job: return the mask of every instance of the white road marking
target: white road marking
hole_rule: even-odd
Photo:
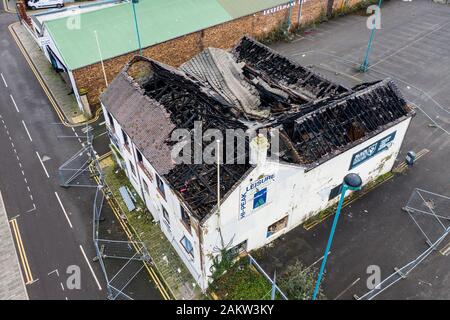
[[[66,218],[69,224],[70,228],[74,228],[73,227],[70,220],[64,207],[57,192],[55,190],[55,195],[59,203]]]
[[[60,282],[61,287],[64,292],[65,290],[64,286],[62,282]]]
[[[28,213],[32,212],[36,210],[36,206],[34,202],[33,204],[33,208],[27,211],[27,213]]]
[[[36,150],[36,154],[44,170],[47,177],[48,179],[49,177],[49,175],[45,166],[38,152]]]
[[[354,281],[342,291],[339,295],[334,298],[334,300],[337,300],[351,288],[358,282],[359,282],[361,278],[359,277]]]
[[[7,82],[6,81],[2,73],[0,73],[0,75],[3,81],[6,88],[8,88]]]
[[[48,277],[49,276],[54,273],[56,273],[59,278],[59,274],[58,269],[56,269],[48,273]]]
[[[102,290],[102,288],[98,280],[90,263],[88,259],[82,246],[83,245],[79,245],[81,251],[92,274],[96,282],[99,289],[100,290]]]
[[[102,133],[95,138],[98,138],[102,136],[107,134],[107,132],[104,132]]]
[[[19,113],[20,112],[16,103],[13,96],[10,94],[10,97],[14,105],[17,112]]]
[[[28,129],[24,121],[22,119],[22,123],[29,138],[30,142],[32,142],[32,138]]]

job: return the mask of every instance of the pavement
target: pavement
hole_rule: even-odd
[[[16,11],[15,7],[16,5],[16,0],[3,0],[3,10],[4,10],[9,13],[15,13]]]
[[[16,15],[0,12],[0,146],[1,150],[0,165],[0,189],[10,226],[14,223],[17,232],[13,234],[17,251],[22,253],[24,258],[19,260],[29,299],[107,299],[106,282],[99,265],[91,260],[96,256],[92,241],[92,207],[94,195],[93,189],[85,188],[74,188],[64,189],[59,186],[58,167],[79,150],[83,141],[82,128],[73,128],[62,122],[24,57],[11,36],[8,26],[17,21]],[[158,291],[143,272],[129,287],[131,297],[142,299],[162,299]],[[109,149],[103,118],[91,124],[95,135],[94,145],[99,155],[104,153]],[[79,267],[81,288],[69,289],[70,269]],[[111,214],[105,213],[104,227],[108,233],[115,227],[115,220]],[[1,241],[0,246],[1,250],[11,251],[11,241]],[[0,287],[0,292],[4,293],[12,288],[8,287]],[[126,236],[118,232],[117,237]],[[12,265],[10,272],[15,272]]]
[[[423,155],[413,168],[408,169],[343,209],[328,260],[323,288],[328,299],[353,299],[355,295],[360,297],[368,291],[369,266],[375,265],[380,267],[382,280],[393,273],[395,267],[402,267],[428,248],[425,239],[411,218],[401,208],[405,206],[415,187],[450,196],[450,167],[447,162],[450,157],[450,95],[450,54],[450,7],[427,1],[390,1],[382,8],[382,30],[377,30],[370,57],[370,70],[363,74],[356,71],[364,56],[370,31],[366,27],[366,18],[357,14],[335,19],[308,30],[288,43],[279,43],[272,45],[274,49],[305,65],[309,66],[328,77],[343,82],[349,86],[365,81],[370,81],[389,77],[393,78],[410,103],[414,105],[417,113],[408,131],[395,165],[401,164],[408,150],[423,151]],[[308,231],[301,226],[289,232],[258,253],[258,260],[271,275],[276,269],[278,274],[298,259],[307,266],[314,265],[319,267],[331,228],[332,218],[328,219]],[[442,254],[437,250],[411,272],[407,277],[380,294],[376,299],[450,299],[450,275],[448,271],[450,257]],[[448,245],[450,238],[443,241],[443,246]],[[443,232],[436,228],[433,232]]]
[[[24,282],[22,276],[18,256],[15,250],[14,243],[8,220],[1,193],[0,194],[0,242],[2,245],[0,248],[0,268],[3,272],[0,276],[0,300],[12,299],[15,300],[26,300],[28,297]]]
[[[42,78],[43,84],[49,92],[55,103],[55,108],[57,108],[61,115],[61,119],[71,125],[80,125],[84,124],[89,120],[80,110],[71,86],[64,79],[61,75],[61,73],[55,71],[51,64],[47,59],[41,49],[37,44],[33,34],[30,31],[25,24],[16,23],[11,26],[11,30],[17,38],[19,42],[18,44],[23,48],[25,54],[29,60],[36,72],[38,77]]]

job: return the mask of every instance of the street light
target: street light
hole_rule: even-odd
[[[327,259],[331,246],[333,238],[339,217],[345,195],[346,191],[349,190],[353,191],[361,189],[362,182],[361,178],[358,174],[350,173],[345,176],[343,181],[341,194],[332,226],[325,252],[314,291],[312,299],[316,300],[326,263]]]
[[[138,22],[137,18],[135,5],[140,2],[138,1],[140,0],[132,0],[133,15],[134,15],[135,28],[137,36],[138,43],[140,55],[142,55],[142,50],[140,36],[139,31]]]
[[[369,64],[369,55],[371,48],[371,47],[375,33],[376,28],[374,27],[372,27],[371,33],[366,51],[364,60],[359,69],[361,72],[365,72],[368,70]],[[379,0],[378,7],[380,11],[381,9],[382,0]]]

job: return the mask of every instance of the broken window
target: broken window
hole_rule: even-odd
[[[247,248],[247,240],[244,240],[235,246],[230,249],[229,250],[230,255],[234,257],[237,256],[243,252],[246,252]]]
[[[136,177],[136,173],[135,168],[132,162],[130,161],[129,160],[129,165],[132,173],[134,177],[135,175]]]
[[[287,227],[288,217],[289,216],[285,216],[285,217],[279,220],[268,227],[266,236],[267,238],[277,233]]]
[[[190,229],[191,223],[190,217],[188,213],[187,213],[185,209],[181,204],[180,206],[181,218],[184,224]]]
[[[170,220],[169,215],[167,211],[164,206],[160,206],[162,207],[163,217],[166,223],[170,226]]]
[[[329,196],[329,201],[334,199],[335,198],[340,195],[342,188],[342,182],[341,184],[331,189]]]
[[[187,236],[183,236],[183,237],[180,242],[187,253],[193,257],[193,247],[190,241],[185,237]]]
[[[140,151],[136,149],[136,154],[138,162],[142,163],[143,161],[143,157]]]
[[[122,128],[122,135],[124,143],[124,145],[130,153],[129,145],[129,141],[128,136]]]
[[[143,187],[144,190],[147,195],[151,194],[149,192],[149,187],[147,183],[144,179],[142,179]]]
[[[109,122],[110,126],[109,126],[112,131],[115,131],[113,118],[111,114],[109,114],[111,113],[107,111],[107,115]]]
[[[164,182],[161,179],[157,174],[155,174],[157,185],[157,189],[163,197],[165,199],[166,199],[165,190]]]

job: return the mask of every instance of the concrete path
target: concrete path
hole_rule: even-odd
[[[8,221],[8,219],[2,196],[0,191],[0,271],[1,269],[0,278],[0,300],[27,300],[28,296],[21,273],[20,267]]]

